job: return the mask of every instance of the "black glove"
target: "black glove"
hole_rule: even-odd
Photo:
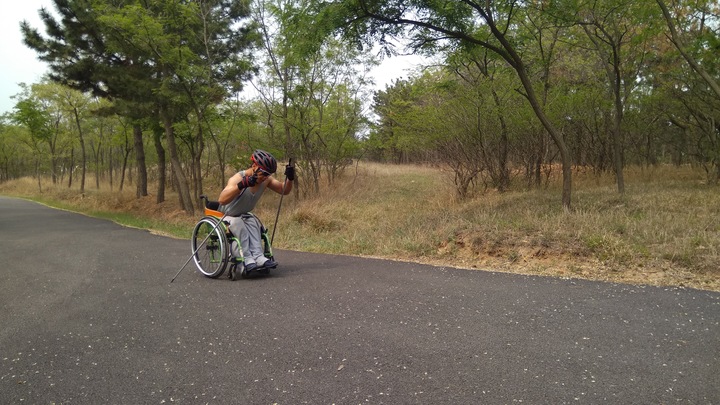
[[[291,181],[294,181],[295,177],[295,170],[294,166],[288,165],[286,165],[286,168],[284,173],[287,179]]]
[[[237,186],[239,190],[241,190],[245,188],[251,187],[255,185],[257,181],[257,177],[255,175],[249,176],[245,175],[238,184]]]

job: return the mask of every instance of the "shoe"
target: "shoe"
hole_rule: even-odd
[[[269,269],[273,269],[277,267],[278,265],[278,263],[271,258],[264,263],[262,267]]]
[[[249,273],[250,272],[258,270],[259,266],[255,263],[247,263],[245,266],[245,271]]]

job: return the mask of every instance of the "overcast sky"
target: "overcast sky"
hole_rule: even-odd
[[[39,81],[46,70],[45,64],[38,61],[35,52],[26,47],[22,42],[19,25],[22,20],[27,20],[33,27],[41,28],[41,23],[37,12],[44,4],[47,8],[52,4],[50,0],[24,0],[20,1],[5,1],[0,12],[0,114],[11,111],[15,103],[10,97],[20,92],[19,82],[30,84]]]
[[[32,0],[10,1],[5,0],[0,15],[0,114],[11,111],[16,102],[12,97],[20,92],[19,83],[33,84],[40,81],[47,68],[45,64],[37,60],[36,53],[23,44],[20,32],[19,25],[22,20],[27,20],[31,26],[38,29],[44,35],[44,28],[38,15],[38,10],[44,6],[54,12],[52,0]],[[386,58],[381,65],[373,70],[377,88],[382,89],[394,79],[408,76],[411,69],[421,62],[421,58],[413,56]]]

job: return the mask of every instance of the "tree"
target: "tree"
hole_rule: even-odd
[[[274,1],[264,3],[257,8],[255,17],[263,32],[266,73],[256,86],[264,103],[269,137],[288,156],[296,157],[298,166],[308,181],[307,186],[315,193],[319,192],[324,167],[329,180],[354,158],[358,150],[358,139],[365,124],[362,113],[368,85],[367,73],[374,60],[366,53],[354,48],[348,43],[332,36],[324,36],[324,30],[318,28],[310,9],[311,1]],[[295,190],[308,190],[302,185]]]
[[[54,154],[54,147],[58,132],[53,130],[53,120],[50,113],[42,104],[40,100],[24,85],[23,94],[16,104],[11,119],[15,124],[24,126],[28,130],[29,136],[25,141],[26,145],[32,149],[34,155],[35,167],[35,173],[39,191],[42,192],[40,167],[45,153],[44,146],[47,146],[51,153],[51,163],[55,163]],[[54,171],[53,167],[50,171]]]
[[[139,120],[148,115],[152,97],[154,67],[143,56],[133,52],[129,53],[115,52],[111,47],[113,36],[100,22],[99,18],[106,2],[101,0],[53,0],[58,19],[45,8],[38,10],[48,37],[44,37],[26,21],[21,22],[21,30],[25,44],[38,53],[39,59],[48,63],[50,68],[49,76],[51,80],[83,92],[91,91],[93,95],[119,101],[115,104],[119,113]],[[138,126],[134,132],[135,136],[136,160],[138,177],[137,186],[138,197],[147,195],[147,179],[142,138],[142,132]]]
[[[481,2],[465,0],[452,3],[415,0],[347,0],[321,6],[324,16],[347,35],[356,38],[365,38],[367,42],[378,41],[382,44],[387,44],[387,37],[408,36],[412,47],[418,50],[430,48],[435,44],[450,42],[466,48],[482,47],[496,54],[512,67],[521,83],[524,95],[539,120],[550,135],[559,151],[561,157],[563,177],[562,206],[568,210],[571,205],[572,177],[572,159],[563,135],[550,120],[544,111],[522,52],[526,50],[524,41],[518,34],[517,28],[528,13],[536,12],[535,3],[507,2]]]
[[[123,112],[136,119],[153,114],[161,123],[170,154],[170,159],[182,206],[189,213],[194,209],[175,137],[174,123],[184,120],[192,110],[201,122],[205,106],[220,103],[229,92],[238,90],[251,71],[248,51],[254,39],[254,26],[244,23],[249,11],[247,1],[212,0],[177,1],[173,0],[150,0],[142,3],[131,0],[53,0],[61,17],[59,22],[43,9],[41,13],[49,38],[44,38],[24,22],[21,28],[27,45],[36,50],[50,65],[52,79],[79,89],[92,90],[95,94],[124,101],[119,106]],[[143,143],[136,139],[138,148]]]
[[[478,49],[479,53],[463,51],[450,55],[447,62],[448,66],[462,83],[460,87],[467,90],[450,99],[462,100],[461,105],[451,111],[466,111],[466,119],[479,139],[477,145],[465,145],[461,150],[476,146],[479,154],[474,159],[480,162],[491,178],[494,186],[501,192],[505,191],[509,186],[510,180],[509,165],[509,146],[511,134],[509,128],[509,104],[506,100],[511,99],[510,91],[512,84],[508,85],[504,75],[505,71],[500,65],[501,61],[491,57],[491,53],[485,49]],[[494,133],[499,134],[498,140],[487,139],[486,133]],[[489,132],[486,123],[493,122],[498,124]],[[542,155],[538,149],[538,155]],[[485,96],[489,92],[489,97]]]
[[[46,97],[53,99],[59,109],[61,109],[74,128],[80,145],[81,159],[81,174],[80,191],[84,192],[85,188],[87,164],[87,156],[84,129],[82,123],[89,115],[89,108],[90,100],[89,96],[65,86],[54,84],[50,84],[46,93]]]
[[[206,119],[210,122],[214,130],[209,132],[217,160],[217,165],[207,165],[213,168],[215,173],[219,173],[218,186],[223,188],[226,183],[226,169],[232,158],[228,153],[234,151],[244,156],[249,155],[250,149],[248,145],[256,143],[255,137],[263,132],[263,128],[257,121],[262,109],[260,101],[250,102],[239,100],[228,100],[214,110],[212,115],[206,115]]]
[[[717,183],[720,179],[720,87],[717,78],[720,73],[717,67],[717,50],[720,45],[720,8],[714,1],[682,2],[675,2],[673,9],[668,8],[664,0],[655,0],[661,10],[668,29],[667,37],[696,75],[696,79],[690,78],[686,79],[682,86],[668,89],[681,103],[681,108],[668,112],[670,122],[682,130],[685,135],[695,134],[693,143],[697,146],[695,154],[702,163],[709,162],[711,167],[708,171],[709,178],[712,183]],[[684,114],[677,111],[686,111]]]
[[[652,12],[655,8],[649,7],[650,3],[624,0],[615,0],[596,3],[578,7],[585,18],[579,22],[591,42],[606,76],[607,84],[613,103],[612,147],[613,153],[613,163],[618,191],[621,195],[626,191],[623,174],[625,139],[622,127],[626,104],[637,86],[646,57],[649,53],[654,36]]]
[[[676,28],[675,18],[681,18],[680,14],[674,18],[667,6],[664,0],[655,0],[661,9],[669,31],[668,37],[681,54],[688,64],[707,84],[712,90],[717,98],[720,98],[720,85],[717,80],[713,77],[696,57],[689,51],[689,47],[683,37],[688,33],[681,32]],[[697,10],[683,10],[690,17],[689,20],[698,19],[695,29],[698,34],[698,38],[707,37],[716,47],[718,38],[716,34],[713,40],[712,25],[714,24],[717,30],[718,16],[717,18],[718,8],[717,3],[710,1],[704,0],[696,3]],[[713,46],[700,48],[706,51],[715,52],[711,50]],[[710,9],[714,4],[715,10]],[[711,17],[715,15],[714,19]]]
[[[16,178],[22,177],[28,170],[27,159],[32,153],[23,141],[24,133],[26,129],[13,123],[13,119],[12,114],[7,113],[0,116],[0,183]]]

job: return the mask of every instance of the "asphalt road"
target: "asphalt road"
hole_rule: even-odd
[[[270,277],[236,281],[206,278],[189,266],[171,285],[170,280],[190,255],[189,240],[178,240],[17,199],[0,197],[0,403],[5,404],[426,404],[671,404],[720,404],[720,294],[698,290],[648,287],[484,272],[387,261],[275,250],[280,266]]]

